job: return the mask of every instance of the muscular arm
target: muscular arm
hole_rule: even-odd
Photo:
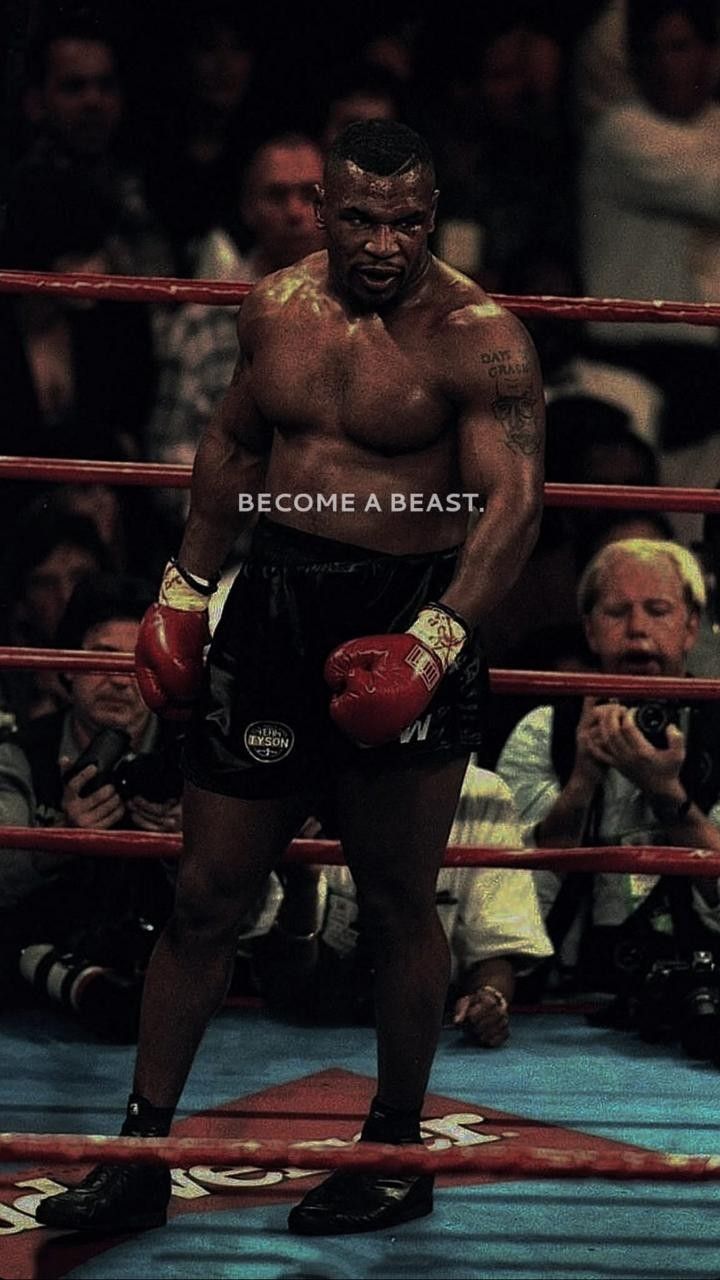
[[[459,459],[463,492],[479,492],[485,495],[485,510],[466,539],[453,580],[441,601],[454,609],[473,626],[499,602],[517,578],[537,539],[541,511],[545,412],[541,378],[536,352],[522,324],[503,311],[489,321],[486,307],[466,307],[456,321],[460,364],[455,393],[461,405],[459,425]]]
[[[203,432],[194,463],[190,510],[179,555],[180,562],[190,571],[202,577],[212,577],[220,568],[242,526],[251,516],[241,517],[238,510],[238,493],[258,493],[264,477],[272,439],[272,431],[259,413],[253,397],[251,382],[253,336],[259,305],[253,296],[244,303],[238,322],[239,353],[232,380],[223,400]]]
[[[668,746],[658,751],[637,728],[633,713],[619,705],[599,707],[603,732],[601,747],[608,753],[609,761],[641,790],[663,831],[662,839],[670,845],[720,852],[719,806],[715,805],[708,816],[693,801],[687,806],[689,797],[679,775],[685,758],[685,739],[679,728],[670,725],[667,734]],[[697,876],[692,879],[695,887],[708,906],[715,909],[719,904],[717,878]]]

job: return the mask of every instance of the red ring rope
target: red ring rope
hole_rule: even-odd
[[[10,479],[43,480],[52,483],[75,483],[84,484],[103,483],[121,486],[160,486],[190,488],[193,468],[187,464],[142,463],[117,461],[66,460],[0,455],[0,476]],[[582,508],[587,506],[614,509],[710,512],[720,511],[720,493],[717,489],[658,486],[581,485],[551,482],[544,486],[544,504],[550,507]]]
[[[52,483],[71,483],[86,484],[103,483],[122,486],[170,486],[180,488],[190,488],[192,473],[191,465],[144,462],[70,460],[1,455],[0,460],[0,476],[9,479],[32,480],[43,480]]]
[[[493,691],[508,694],[538,693],[549,696],[576,694],[594,694],[635,698],[647,696],[685,701],[705,701],[720,697],[720,679],[618,675],[590,672],[539,672],[527,670],[491,669],[490,681]],[[0,669],[55,670],[135,674],[134,656],[129,653],[103,653],[78,650],[44,649],[16,646],[0,646]]]
[[[695,875],[720,875],[720,852],[679,846],[613,846],[565,848],[530,848],[514,849],[491,846],[450,845],[446,849],[444,866],[456,866],[521,868],[613,872],[640,872],[646,874]],[[173,858],[178,857],[183,843],[180,835],[138,831],[110,831],[70,828],[34,828],[3,826],[0,830],[0,858],[7,850],[24,848],[74,856],[119,857],[138,859]],[[343,866],[345,861],[340,843],[336,841],[299,839],[292,842],[284,854],[283,861]]]
[[[57,295],[96,299],[101,296],[108,300],[177,303],[200,303],[220,305],[239,305],[254,286],[246,282],[189,280],[173,277],[133,276],[80,273],[33,272],[18,270],[1,270],[0,275],[0,293],[53,293]],[[541,315],[570,320],[634,321],[645,320],[661,323],[682,322],[709,327],[720,323],[720,304],[661,300],[642,300],[534,295],[490,294],[494,299],[518,315],[527,318]]]
[[[352,1169],[415,1174],[425,1173],[500,1174],[537,1178],[594,1177],[671,1181],[704,1181],[720,1179],[720,1156],[638,1151],[598,1152],[586,1149],[569,1150],[531,1146],[510,1149],[489,1142],[478,1146],[456,1146],[441,1152],[417,1146],[398,1146],[367,1142],[349,1143],[341,1147],[324,1145],[321,1141],[243,1140],[190,1138],[142,1139],[120,1137],[0,1133],[0,1160],[51,1160],[58,1163],[108,1161],[115,1163],[161,1164],[184,1168],[202,1165],[215,1167],[252,1166],[259,1168]]]

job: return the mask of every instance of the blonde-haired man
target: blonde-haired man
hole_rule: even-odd
[[[571,699],[561,699],[557,707],[537,707],[517,725],[502,751],[497,770],[512,790],[520,816],[525,844],[549,847],[585,845],[654,844],[720,850],[720,712],[713,701],[684,706],[651,699],[637,707],[620,698],[585,697],[580,707]],[[681,677],[687,675],[687,662],[697,635],[706,593],[700,565],[685,548],[668,540],[632,539],[605,545],[589,563],[578,585],[578,606],[590,648],[602,672],[625,675]],[[591,918],[594,927],[617,929],[649,895],[656,882],[651,876],[598,875],[593,880]],[[717,931],[720,946],[720,904],[717,879],[694,877],[688,902],[702,938],[706,929]],[[562,880],[552,872],[540,872],[535,879],[547,919]],[[688,680],[688,704],[693,690]]]

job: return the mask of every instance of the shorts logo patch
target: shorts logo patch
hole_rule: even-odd
[[[287,757],[294,746],[295,738],[293,730],[283,722],[257,721],[247,725],[244,734],[244,745],[249,755],[255,760],[261,763],[275,763]]]

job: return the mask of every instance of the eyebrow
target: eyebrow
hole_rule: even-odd
[[[306,179],[295,181],[278,181],[267,184],[263,189],[267,194],[283,194],[297,190],[313,192],[317,184],[312,179]]]
[[[644,597],[638,602],[644,605],[663,604],[673,604],[677,602],[669,596],[657,596]],[[607,597],[603,600],[598,601],[605,606],[612,606],[616,607],[629,605],[635,603],[624,598]]]
[[[377,220],[375,215],[369,209],[358,206],[351,205],[349,206],[341,206],[339,211],[341,215],[349,215],[358,216],[370,221]],[[392,221],[395,222],[413,219],[421,219],[424,215],[424,210],[415,207],[397,215]]]

